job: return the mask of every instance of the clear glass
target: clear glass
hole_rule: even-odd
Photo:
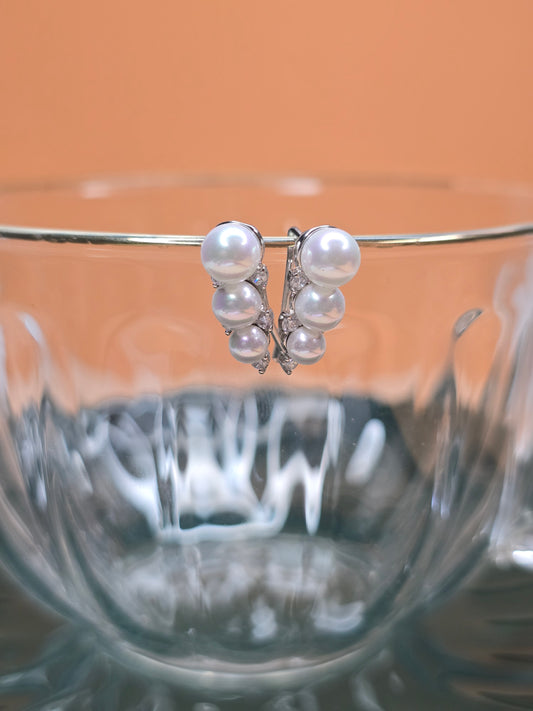
[[[2,562],[33,592],[57,610],[98,632],[108,651],[161,677],[222,692],[299,683],[356,664],[379,646],[393,625],[418,606],[455,587],[489,548],[498,560],[532,565],[533,335],[533,226],[466,235],[462,232],[525,223],[533,214],[533,194],[523,188],[381,180],[254,177],[226,181],[175,177],[93,181],[77,185],[3,191],[0,201],[0,273],[0,537]],[[289,379],[274,362],[264,376],[231,359],[223,331],[211,314],[211,284],[200,263],[198,237],[226,218],[251,222],[267,236],[282,236],[289,227],[331,223],[363,236],[361,272],[344,290],[347,311],[340,327],[328,334],[327,355],[315,366],[299,367]],[[269,241],[264,259],[271,273],[268,289],[270,302],[279,313],[286,256],[281,242]],[[52,235],[45,230],[123,233],[123,238]],[[396,231],[407,235],[390,241],[371,236]],[[416,234],[444,231],[446,236],[421,239]],[[173,239],[142,237],[127,241],[133,235],[174,235]]]

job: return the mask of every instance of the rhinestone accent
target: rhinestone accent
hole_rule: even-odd
[[[254,368],[258,370],[259,374],[264,374],[270,363],[271,358],[268,352],[260,360],[252,364]]]
[[[307,278],[304,273],[301,269],[297,268],[289,273],[288,280],[290,290],[294,293],[298,292],[308,283],[309,283]]]
[[[273,326],[274,319],[274,315],[272,309],[263,310],[257,319],[256,324],[263,330],[268,333],[272,330]]]
[[[288,334],[292,332],[301,326],[301,324],[297,317],[291,313],[283,312],[280,316],[280,329],[284,334]]]
[[[266,287],[268,280],[268,268],[264,265],[260,265],[253,275],[250,277],[249,281],[257,287],[262,288]]]
[[[287,355],[279,355],[278,361],[280,365],[284,371],[287,375],[291,375],[293,371],[297,366],[298,364],[292,359]]]

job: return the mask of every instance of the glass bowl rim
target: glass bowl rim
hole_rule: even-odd
[[[525,183],[500,182],[454,178],[380,173],[325,174],[321,173],[305,174],[280,173],[216,174],[168,173],[137,173],[26,184],[26,183],[0,185],[0,196],[22,195],[37,191],[71,190],[80,192],[100,186],[118,191],[162,187],[262,187],[271,188],[283,181],[316,181],[325,187],[340,185],[356,187],[430,189],[446,192],[468,192],[477,194],[518,195],[531,199],[533,216],[533,185]],[[56,243],[107,245],[200,246],[206,235],[142,233],[91,231],[0,224],[0,238]],[[471,230],[443,232],[353,235],[363,246],[383,248],[398,246],[441,244],[510,238],[533,234],[533,221]],[[265,247],[286,247],[295,243],[292,236],[263,235]]]

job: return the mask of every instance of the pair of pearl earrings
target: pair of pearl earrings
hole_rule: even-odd
[[[279,329],[275,332],[273,315],[267,296],[268,271],[263,262],[264,242],[260,233],[251,225],[234,221],[218,224],[204,239],[201,249],[202,262],[216,289],[212,302],[213,312],[229,336],[230,353],[240,362],[252,364],[260,373],[264,373],[270,362],[269,352],[271,337],[275,340],[274,357],[288,375],[299,364],[313,364],[321,359],[326,349],[324,332],[336,327],[342,319],[345,309],[344,296],[338,287],[347,283],[356,273],[360,264],[360,250],[354,238],[345,231],[329,226],[315,227],[302,234],[293,227],[288,233],[296,240],[288,249],[282,308],[278,323]]]

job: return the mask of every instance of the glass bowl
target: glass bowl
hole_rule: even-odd
[[[158,676],[221,693],[297,684],[353,666],[378,648],[393,624],[420,605],[450,590],[469,573],[489,546],[498,558],[531,564],[531,472],[533,429],[533,225],[533,192],[525,187],[365,176],[339,177],[246,176],[230,178],[191,176],[141,176],[2,190],[0,199],[0,319],[0,558],[28,590],[63,614],[98,632],[107,651]],[[327,355],[316,365],[299,367],[290,378],[274,362],[264,376],[230,358],[224,334],[211,313],[212,288],[199,260],[201,239],[216,223],[232,218],[255,224],[266,237],[270,303],[279,314],[289,228],[332,223],[359,237],[363,266],[345,290],[346,313],[341,325],[328,335]]]

